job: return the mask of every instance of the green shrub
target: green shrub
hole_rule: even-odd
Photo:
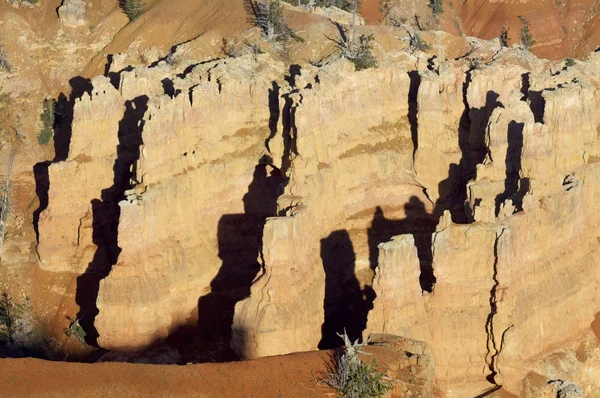
[[[39,144],[44,145],[49,143],[53,136],[53,131],[55,119],[55,99],[45,99],[43,105],[43,110],[40,116],[43,126],[38,136],[38,140]]]
[[[359,43],[357,49],[348,51],[345,55],[347,59],[351,61],[355,66],[355,70],[358,71],[370,68],[374,68],[378,66],[375,58],[372,53],[372,45],[371,43],[375,40],[373,35],[366,36],[362,34],[359,39]]]
[[[354,7],[354,1],[352,0],[292,0],[282,0],[288,3],[296,6],[303,5],[308,5],[312,3],[314,6],[321,7],[336,7],[346,11],[352,11]],[[358,4],[360,7],[360,0]]]
[[[78,318],[73,318],[66,316],[70,323],[69,327],[64,329],[65,335],[69,337],[76,337],[82,344],[86,344],[85,339],[87,335],[80,323]]]
[[[364,364],[359,356],[362,345],[357,341],[352,344],[345,331],[343,335],[339,335],[344,341],[345,347],[345,351],[343,355],[335,357],[333,362],[330,366],[330,371],[325,373],[321,382],[326,385],[339,391],[340,395],[344,398],[380,398],[393,388],[389,378],[379,371],[375,360],[369,365]]]
[[[576,63],[574,59],[570,57],[566,59],[565,64],[566,67],[570,67],[576,65]]]
[[[143,14],[145,10],[145,4],[140,1],[142,0],[121,0],[120,2],[122,10],[126,14],[129,19],[129,21],[133,21]]]

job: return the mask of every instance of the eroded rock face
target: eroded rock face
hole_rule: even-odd
[[[599,281],[597,273],[589,266],[597,261],[598,252],[587,230],[588,225],[597,223],[596,212],[588,209],[589,199],[597,196],[596,173],[597,140],[593,137],[597,127],[595,90],[590,84],[594,78],[585,82],[565,76],[559,79],[538,73],[531,77],[530,86],[518,90],[515,83],[496,88],[493,80],[487,79],[488,89],[472,91],[472,85],[468,87],[467,101],[482,110],[484,131],[474,127],[476,113],[470,109],[470,140],[475,154],[483,142],[484,153],[476,167],[476,177],[468,183],[468,219],[476,220],[474,224],[462,226],[451,223],[449,213],[441,220],[432,238],[433,270],[436,282],[432,295],[419,296],[417,291],[390,288],[394,280],[415,279],[417,262],[413,251],[406,247],[411,238],[400,237],[380,246],[380,261],[374,285],[378,297],[370,314],[368,331],[394,333],[430,341],[436,360],[436,377],[441,388],[457,394],[474,394],[485,389],[484,376],[489,381],[517,393],[527,368],[524,364],[585,332],[596,314],[596,306],[587,307],[578,304],[589,289],[596,289]],[[475,93],[488,90],[486,102],[494,101],[498,104],[490,108]],[[485,69],[472,75],[472,84],[487,73]],[[558,102],[570,112],[558,117]],[[390,311],[395,300],[398,312]],[[462,386],[459,378],[471,381]],[[556,323],[558,312],[564,322]],[[471,345],[474,340],[485,343]],[[418,314],[416,321],[409,314]],[[442,319],[455,311],[449,319]],[[485,325],[478,329],[472,325]]]
[[[96,321],[100,344],[106,348],[142,347],[167,336],[190,318],[213,323],[204,333],[228,336],[235,302],[248,294],[251,281],[260,269],[257,262],[262,226],[266,217],[276,215],[276,191],[282,180],[279,171],[260,161],[265,154],[264,143],[269,134],[269,88],[272,81],[283,78],[286,69],[266,57],[258,65],[249,59],[230,60],[197,66],[184,81],[175,79],[173,86],[178,96],[160,95],[149,100],[144,124],[139,158],[134,165],[137,183],[120,204],[119,245],[122,251],[109,276],[101,282],[97,303],[100,312]],[[124,76],[121,86],[128,97],[139,96],[156,81],[142,71]],[[243,80],[253,68],[265,68],[255,79]],[[223,317],[225,323],[211,320],[212,316]]]
[[[436,370],[440,387],[452,386],[451,390],[461,393],[460,385],[467,385],[469,389],[476,388],[484,389],[488,383],[482,376],[481,369],[486,367],[487,353],[485,342],[487,327],[473,328],[474,324],[485,325],[490,311],[488,299],[494,284],[493,273],[495,261],[494,250],[500,232],[492,230],[451,223],[450,214],[446,213],[445,219],[432,236],[433,264],[436,282],[433,294],[421,293],[418,282],[420,272],[419,259],[411,236],[400,236],[389,242],[380,245],[380,260],[374,285],[374,289],[378,296],[370,313],[367,333],[389,333],[393,330],[407,337],[431,341],[433,354],[436,361]]]
[[[411,396],[434,397],[434,387],[435,383],[434,374],[434,362],[431,348],[424,342],[393,335],[379,334],[370,336],[369,344],[365,349],[369,356],[365,355],[362,360],[368,363],[371,361],[370,356],[374,354],[382,348],[389,352],[397,355],[397,362],[387,364],[383,370],[392,380],[393,389],[389,394],[392,396]]]
[[[47,168],[48,180],[50,184],[47,203],[42,203],[38,224],[39,238],[37,249],[42,269],[54,272],[65,272],[84,273],[87,265],[91,262],[95,252],[93,230],[94,213],[102,200],[102,191],[110,188],[114,183],[113,167],[117,158],[117,152],[119,124],[124,112],[124,99],[105,77],[96,77],[92,82],[93,89],[81,97],[74,106],[71,132],[69,156],[62,161],[50,164]],[[110,224],[109,229],[117,226]]]
[[[236,304],[232,328],[232,348],[242,358],[251,358],[283,354],[298,351],[298,347],[316,349],[316,343],[321,339],[321,330],[320,326],[323,322],[323,310],[321,304],[324,299],[324,272],[312,266],[319,261],[317,256],[305,257],[306,249],[316,239],[308,233],[310,229],[305,227],[306,217],[301,213],[293,216],[272,218],[268,219],[265,225],[263,237],[263,256],[265,267],[252,285],[249,298]]]
[[[432,60],[418,53],[357,73],[350,62],[339,59],[319,68],[283,65],[267,55],[251,55],[193,64],[180,71],[163,60],[148,68],[118,69],[110,78],[94,78],[91,91],[75,104],[68,155],[49,164],[48,206],[39,214],[39,258],[44,271],[78,273],[77,296],[82,323],[101,347],[118,350],[138,350],[182,332],[213,358],[250,358],[339,346],[337,334],[345,329],[352,340],[371,334],[388,333],[430,343],[438,390],[449,396],[474,396],[498,385],[516,394],[529,371],[545,374],[536,364],[539,358],[583,335],[598,311],[595,294],[600,278],[594,267],[599,255],[596,238],[599,161],[597,79],[592,73],[600,58],[592,56],[586,67],[551,73],[545,62],[519,56],[519,51],[504,49],[488,64],[473,69],[466,60]]]
[[[272,355],[339,345],[338,332],[346,329],[352,339],[359,338],[366,323],[366,314],[372,304],[372,291],[363,281],[371,279],[377,255],[372,250],[380,235],[389,233],[384,210],[405,216],[407,209],[393,204],[406,202],[410,198],[424,209],[420,188],[413,185],[412,152],[407,102],[393,100],[408,97],[409,77],[405,69],[390,68],[356,73],[348,61],[340,61],[336,65],[323,69],[311,80],[309,71],[303,71],[293,82],[299,89],[288,96],[283,103],[282,129],[268,142],[275,161],[289,181],[278,201],[280,212],[288,217],[269,220],[266,225],[263,246],[266,273],[253,285],[251,297],[237,305],[234,321],[234,335],[244,336],[252,342],[241,347],[237,339],[233,343],[237,351],[248,358],[268,353]],[[271,268],[292,268],[291,274],[275,272]],[[288,320],[287,312],[293,309],[296,318]],[[376,105],[365,109],[363,99]],[[354,313],[351,320],[344,311],[351,309]],[[353,229],[346,224],[347,219],[353,219]],[[366,195],[368,187],[377,196]],[[276,311],[282,311],[282,318],[275,317]],[[370,80],[367,75],[375,74],[376,80]],[[359,136],[351,131],[361,131]]]
[[[62,4],[58,9],[58,14],[60,19],[63,24],[75,26],[81,25],[85,24],[86,8],[86,4],[84,0],[64,0]]]

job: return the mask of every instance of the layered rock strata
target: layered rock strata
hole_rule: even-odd
[[[227,352],[229,345],[238,357],[249,358],[338,346],[342,329],[353,339],[375,333],[389,333],[429,342],[432,349],[438,390],[448,396],[473,396],[500,385],[514,393],[541,356],[584,334],[598,311],[594,294],[600,279],[592,265],[597,261],[596,214],[598,159],[597,79],[591,71],[600,61],[594,54],[586,66],[552,71],[547,63],[505,48],[490,63],[477,67],[466,60],[428,60],[423,54],[403,55],[372,70],[355,72],[352,64],[341,59],[322,67],[287,66],[264,55],[214,60],[177,70],[164,61],[147,68],[136,68],[93,79],[92,90],[76,103],[68,157],[49,166],[48,206],[40,212],[38,254],[45,271],[79,273],[77,301],[100,347],[135,351],[190,327],[203,346]]]

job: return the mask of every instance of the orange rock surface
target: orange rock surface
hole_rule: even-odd
[[[599,54],[593,51],[596,11],[581,3],[548,4],[538,13],[539,3],[447,2],[443,15],[418,22],[453,32],[493,39],[505,24],[514,36],[520,27],[517,14],[527,17],[537,43],[530,52],[491,41],[433,30],[418,33],[410,23],[403,28],[372,25],[377,18],[374,2],[365,1],[363,14],[371,25],[357,26],[357,34],[372,35],[377,68],[356,71],[353,63],[339,55],[337,23],[350,17],[339,10],[315,11],[286,6],[284,15],[305,42],[267,44],[259,28],[250,28],[243,1],[206,2],[154,0],[139,19],[129,24],[115,3],[89,2],[83,17],[74,1],[68,23],[57,21],[55,1],[24,9],[0,3],[0,37],[19,36],[2,44],[11,67],[0,70],[1,98],[0,180],[10,179],[9,206],[3,206],[0,288],[16,299],[31,296],[30,323],[40,327],[55,358],[84,358],[94,349],[64,335],[68,317],[79,319],[90,345],[113,351],[113,357],[142,355],[146,348],[164,344],[178,353],[176,362],[231,361],[338,347],[342,329],[354,340],[384,333],[426,342],[430,348],[414,343],[434,359],[425,365],[435,376],[435,385],[424,396],[464,397],[490,392],[528,396],[555,394],[569,387],[591,396],[599,394],[598,301],[598,213],[600,149]],[[74,371],[75,377],[66,384],[116,371],[127,389],[142,388],[134,375],[163,370],[174,383],[197,372],[232,374],[238,369],[254,380],[257,366],[282,367],[281,379],[298,366],[316,370],[325,352],[222,365],[154,369],[121,365],[94,365],[50,364],[24,360],[0,362],[10,373],[33,365],[49,384],[54,374]],[[53,146],[37,145],[42,100],[59,92]],[[262,391],[210,376],[205,383],[216,383],[211,395]],[[404,339],[391,344],[411,372]],[[535,57],[580,57],[572,65]],[[405,11],[431,12],[425,3],[414,2]],[[415,49],[415,33],[430,46]],[[407,393],[398,381],[397,397]],[[220,390],[220,382],[231,385],[232,390]],[[179,394],[196,393],[186,385]]]

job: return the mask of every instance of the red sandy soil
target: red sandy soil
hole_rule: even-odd
[[[532,48],[532,52],[539,57],[553,59],[560,59],[568,56],[584,58],[600,44],[600,8],[596,1],[588,0],[538,0],[523,2],[480,0],[468,0],[463,3],[453,0],[453,8],[460,11],[462,22],[462,29],[466,34],[487,39],[498,37],[504,25],[509,28],[509,35],[512,44],[518,42],[519,31],[523,25],[517,16],[522,16],[529,22],[531,33],[536,43]]]
[[[523,25],[518,17],[522,16],[529,22],[531,34],[536,43],[530,51],[538,57],[552,59],[562,59],[568,57],[584,58],[600,45],[600,4],[593,0],[536,0],[517,2],[509,0],[444,0],[443,5],[444,12],[439,16],[439,27],[434,27],[457,35],[461,34],[487,39],[498,38],[504,26],[509,29],[509,44],[519,43],[519,32]],[[382,18],[379,9],[380,0],[363,0],[361,12],[368,24],[378,24]],[[429,0],[415,0],[421,4],[426,4]]]
[[[213,397],[224,398],[231,397],[282,398],[335,397],[336,393],[332,389],[315,384],[315,376],[324,370],[329,357],[329,352],[321,351],[293,354],[285,356],[265,358],[250,361],[219,364],[204,364],[180,366],[170,365],[146,365],[119,363],[108,363],[88,364],[44,361],[36,359],[0,359],[0,397],[8,397],[153,397]]]
[[[363,0],[361,10],[360,9],[361,14],[365,20],[365,23],[371,25],[378,24],[381,19],[382,15],[379,10],[379,6],[380,0]]]

